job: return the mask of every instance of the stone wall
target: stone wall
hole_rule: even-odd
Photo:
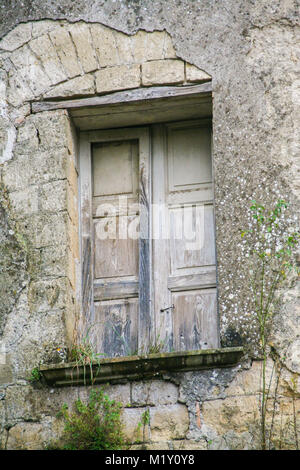
[[[169,375],[162,380],[135,382],[109,386],[108,393],[124,403],[123,421],[134,449],[140,448],[142,438],[149,449],[246,449],[259,447],[259,400],[261,396],[260,370],[261,366],[249,303],[247,264],[241,257],[239,229],[247,223],[246,209],[253,198],[269,203],[279,198],[289,199],[294,215],[299,208],[299,158],[297,154],[297,28],[296,2],[227,2],[221,6],[209,0],[202,2],[157,1],[135,2],[75,2],[64,0],[56,10],[50,1],[38,7],[27,1],[3,23],[0,45],[0,178],[0,293],[2,299],[0,309],[0,417],[1,445],[7,449],[43,448],[62,431],[62,422],[55,416],[64,402],[71,404],[77,397],[88,398],[89,387],[54,389],[30,384],[31,369],[55,359],[56,349],[72,345],[79,317],[78,274],[79,257],[78,240],[76,134],[66,110],[31,113],[31,101],[80,97],[144,86],[167,84],[184,85],[213,79],[213,107],[215,200],[221,340],[224,347],[243,343],[247,354],[237,367]],[[291,287],[285,287],[282,306],[274,320],[272,343],[276,368],[270,358],[268,364],[268,376],[272,381],[268,412],[268,426],[272,427],[276,448],[295,448],[299,429],[300,360],[299,355],[299,291],[293,278]],[[151,415],[143,437],[135,435],[142,413],[148,409]]]

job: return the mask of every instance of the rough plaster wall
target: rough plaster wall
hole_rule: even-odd
[[[149,31],[166,29],[172,37],[177,55],[211,74],[213,78],[214,102],[214,153],[216,188],[217,241],[219,270],[221,327],[223,345],[232,345],[251,337],[251,318],[247,317],[243,301],[248,295],[247,272],[242,269],[238,247],[239,234],[238,229],[246,224],[245,208],[253,197],[272,200],[283,196],[293,202],[293,211],[297,211],[296,195],[299,188],[297,149],[296,145],[297,79],[297,1],[226,1],[172,1],[150,1],[112,2],[49,2],[2,2],[2,35],[13,29],[17,23],[47,18],[100,22],[132,35],[140,28]],[[203,439],[205,444],[212,441],[215,448],[245,448],[249,443],[249,412],[253,417],[257,412],[257,396],[259,385],[253,386],[259,373],[255,363],[250,370],[246,364],[233,383],[233,379],[238,370],[191,374],[174,379],[181,387],[179,401],[187,404],[191,418],[189,439],[199,442]],[[296,287],[285,292],[286,302],[276,321],[274,345],[290,370],[299,373],[299,320],[298,291]],[[26,399],[25,388],[19,389],[14,386],[7,389],[6,406],[0,400],[0,418],[3,423],[10,405],[15,414],[7,426],[13,425],[16,437],[33,411],[25,407]],[[5,129],[12,129],[4,143],[6,153],[4,159],[8,161],[15,135],[4,104],[1,114]],[[36,417],[39,422],[32,431],[34,435],[54,421],[50,411],[46,410]],[[19,300],[18,312],[24,324],[26,315],[25,302],[27,291]],[[286,388],[281,394],[285,398],[291,395],[291,374],[286,370]],[[28,364],[34,363],[33,350],[27,345]],[[196,403],[200,403],[200,417],[205,422],[200,431]],[[246,410],[241,424],[237,418],[242,410]],[[11,447],[17,446],[11,431]],[[64,392],[57,392],[61,404]],[[16,410],[15,396],[21,400]],[[249,400],[249,388],[254,401]],[[28,110],[23,109],[21,115],[27,114]],[[10,282],[14,283],[14,273]],[[33,319],[33,326],[38,318]]]
[[[247,278],[247,267],[241,263],[239,228],[244,228],[247,222],[246,209],[253,197],[266,203],[280,197],[289,200],[293,205],[293,212],[297,213],[296,195],[299,190],[297,147],[297,104],[299,100],[297,92],[297,53],[297,44],[299,38],[297,1],[248,1],[244,2],[228,1],[119,1],[106,2],[72,2],[68,1],[52,2],[4,2],[2,6],[3,18],[1,35],[8,33],[16,24],[30,20],[49,19],[66,19],[73,22],[80,20],[102,23],[129,34],[135,34],[140,28],[148,31],[165,30],[170,33],[178,56],[204,70],[213,77],[214,155],[216,190],[217,249],[218,253],[219,297],[222,345],[256,341],[256,332],[251,330],[251,317],[248,304],[249,292]],[[285,339],[290,336],[279,316],[277,332],[274,345],[278,344],[288,359],[290,368],[300,371],[293,357],[298,344],[291,344]],[[296,309],[297,289],[293,288],[288,295],[288,311]],[[6,159],[11,147],[14,131],[13,126],[6,138]],[[299,328],[297,317],[292,320],[291,328]],[[228,291],[232,292],[233,298],[229,298]]]

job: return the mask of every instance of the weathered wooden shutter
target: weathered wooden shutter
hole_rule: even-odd
[[[154,307],[156,322],[156,338],[163,342],[168,350],[191,350],[218,347],[218,330],[216,296],[216,276],[211,155],[211,127],[208,121],[153,125],[153,239]]]
[[[97,350],[109,357],[132,354],[138,350],[140,344],[147,344],[150,330],[149,295],[149,248],[149,174],[150,150],[148,129],[125,129],[117,130],[82,133],[82,188],[83,192],[82,209],[83,214],[82,223],[90,234],[90,238],[86,233],[82,240],[83,269],[86,264],[84,254],[86,243],[91,240],[91,258],[90,269],[93,278],[92,295],[83,290],[83,295],[93,299],[93,315],[90,315],[90,335]],[[82,277],[86,278],[86,267]],[[83,299],[83,306],[88,302]],[[88,283],[83,279],[83,284]]]
[[[159,124],[146,128],[115,129],[108,131],[83,132],[81,138],[81,205],[82,259],[82,302],[90,337],[98,351],[110,357],[149,352],[151,346],[162,345],[164,350],[175,351],[218,347],[218,330],[216,296],[216,275],[211,154],[211,126],[208,120],[166,124]]]

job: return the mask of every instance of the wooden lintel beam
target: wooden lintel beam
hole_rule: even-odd
[[[32,102],[32,112],[36,113],[44,111],[48,111],[58,109],[75,109],[108,105],[111,105],[121,103],[132,103],[141,101],[161,99],[172,97],[184,97],[198,95],[205,95],[211,93],[212,89],[211,81],[196,85],[180,86],[168,86],[145,88],[141,88],[111,93],[111,94],[68,100],[46,101],[40,101]]]

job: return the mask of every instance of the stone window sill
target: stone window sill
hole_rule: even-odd
[[[46,382],[50,386],[66,386],[87,385],[106,382],[107,383],[125,382],[131,380],[139,380],[153,378],[159,378],[168,373],[191,371],[221,367],[231,367],[237,364],[242,355],[243,351],[243,347],[233,347],[231,348],[226,348],[166,353],[151,354],[143,356],[132,356],[102,359],[99,367],[98,363],[93,363],[92,368],[92,375],[89,365],[78,365],[75,363],[62,363],[42,366],[40,370]]]

